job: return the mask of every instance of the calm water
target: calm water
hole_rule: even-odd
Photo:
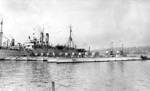
[[[0,61],[0,91],[51,91],[51,82],[55,80],[56,90],[57,91],[150,91],[150,61],[144,61],[118,62],[112,62],[92,63],[82,63],[70,64],[72,63],[64,64],[49,63],[43,62],[35,62],[15,61]]]

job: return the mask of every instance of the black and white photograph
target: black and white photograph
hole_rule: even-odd
[[[0,0],[0,91],[150,91],[150,0]]]

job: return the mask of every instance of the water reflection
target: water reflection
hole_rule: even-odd
[[[55,80],[56,86],[56,91],[149,91],[150,89],[150,61],[146,61],[142,62],[141,61],[123,62],[122,61],[118,62],[114,62],[94,63],[80,63],[74,64],[70,63],[66,64],[60,64],[52,63],[40,62],[10,61],[0,61],[0,91],[32,91],[36,90],[37,91],[51,91],[51,82]]]

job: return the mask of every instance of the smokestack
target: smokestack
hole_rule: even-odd
[[[46,45],[49,45],[49,33],[46,33],[46,39],[45,42],[46,40]]]
[[[42,31],[41,34],[40,42],[43,46],[43,39],[44,35]]]
[[[11,44],[11,46],[15,46],[15,39],[12,39]]]

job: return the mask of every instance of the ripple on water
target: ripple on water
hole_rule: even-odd
[[[4,62],[6,61],[0,61],[0,91],[51,91],[51,82],[55,80],[56,90],[57,91],[150,91],[150,72],[148,68],[150,68],[150,61],[146,61],[142,62],[141,61],[123,62],[115,62],[95,63],[89,63],[69,64],[56,64],[52,63],[32,62],[20,62],[10,61]]]

